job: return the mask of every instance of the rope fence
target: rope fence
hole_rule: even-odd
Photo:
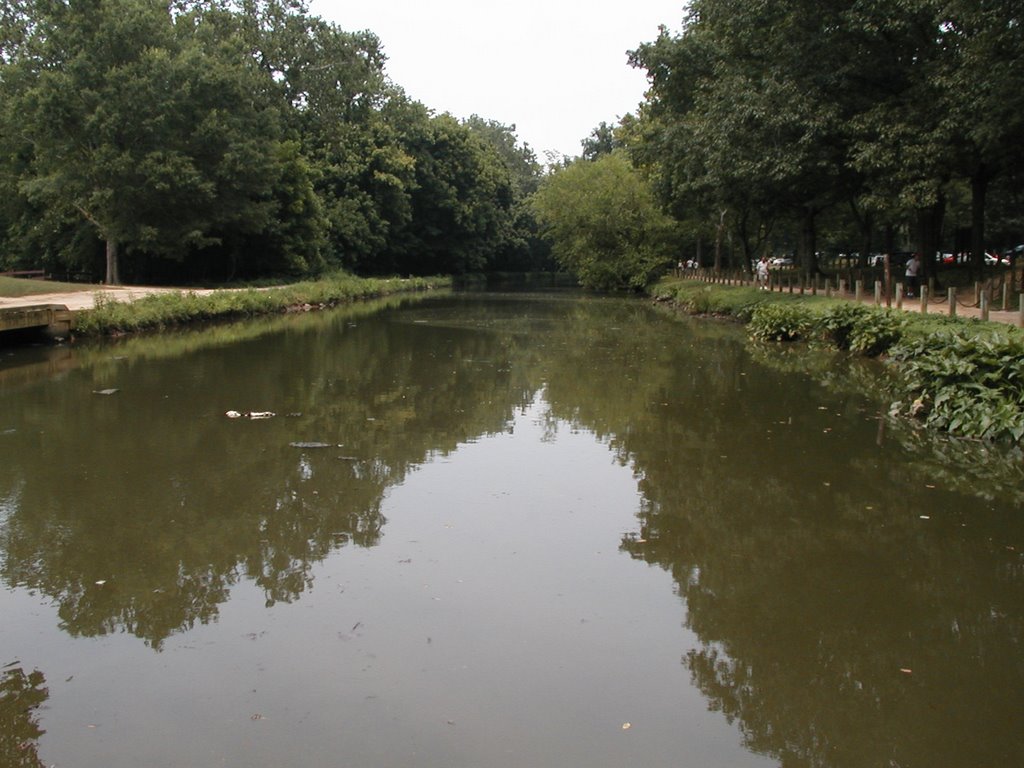
[[[958,307],[980,310],[981,318],[987,320],[991,310],[1020,312],[1016,324],[1024,328],[1024,293],[1016,293],[1013,275],[1002,274],[983,281],[976,281],[972,287],[948,287],[944,292],[937,285],[934,276],[919,286],[919,296],[907,295],[903,280],[893,279],[887,292],[883,280],[875,280],[872,285],[866,285],[863,279],[850,280],[837,274],[808,276],[804,273],[788,271],[770,270],[764,287],[767,291],[804,295],[820,295],[850,298],[859,302],[870,300],[877,306],[902,308],[906,299],[920,300],[921,312],[927,312],[929,305],[947,305],[949,316],[956,316]],[[743,270],[715,270],[708,268],[675,269],[676,276],[707,283],[731,286],[758,286],[759,282],[753,273]]]

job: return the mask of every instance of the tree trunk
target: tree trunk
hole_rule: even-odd
[[[982,276],[984,264],[985,210],[988,179],[986,167],[982,163],[972,177],[971,182],[972,195],[971,204],[972,217],[971,226],[971,251],[972,271]]]
[[[816,218],[817,212],[812,206],[804,207],[801,234],[801,268],[807,278],[818,274],[816,250]]]
[[[870,212],[866,212],[862,218],[861,227],[861,238],[859,256],[859,266],[865,268],[868,266],[870,255],[873,245],[873,230],[874,218]]]
[[[118,260],[118,243],[112,239],[106,240],[106,274],[105,283],[108,285],[120,285],[120,280]]]
[[[860,238],[858,261],[857,266],[863,269],[869,266],[870,252],[872,248],[872,238],[874,217],[870,211],[866,210],[862,213],[858,208],[855,200],[851,199],[849,203],[853,217],[857,224],[859,230]]]
[[[726,210],[722,210],[716,232],[716,236],[714,256],[714,263],[713,268],[716,273],[720,273],[722,266],[722,237],[725,225]]]
[[[944,195],[940,194],[935,204],[929,208],[919,209],[917,219],[917,239],[922,265],[922,276],[926,279],[935,274],[935,259],[940,247],[940,238],[945,209],[945,200]]]

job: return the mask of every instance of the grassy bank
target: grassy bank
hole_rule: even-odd
[[[449,278],[358,278],[341,272],[319,280],[302,282],[279,287],[217,290],[209,293],[183,292],[155,295],[127,302],[97,297],[96,308],[76,313],[72,330],[76,337],[100,336],[179,326],[195,322],[260,316],[294,310],[332,307],[355,300],[381,297],[397,293],[424,291],[451,286]]]
[[[736,287],[677,280],[663,282],[653,287],[652,295],[689,313],[727,316],[747,324],[750,338],[763,343],[799,341],[828,345],[855,354],[884,358],[894,370],[891,415],[912,418],[927,426],[963,438],[1024,442],[1024,331],[1001,323],[890,310],[833,298],[758,291],[755,287]]]
[[[17,298],[28,296],[51,293],[89,292],[96,289],[95,285],[78,283],[69,283],[54,281],[29,279],[0,275],[0,296]]]

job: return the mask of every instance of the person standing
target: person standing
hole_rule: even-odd
[[[918,288],[919,275],[921,264],[918,253],[914,253],[911,258],[907,263],[905,273],[907,292],[906,294],[909,298],[915,296]]]
[[[769,269],[767,255],[762,255],[756,266],[756,276],[758,285],[761,290],[768,290]]]

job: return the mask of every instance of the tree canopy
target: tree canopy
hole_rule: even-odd
[[[106,280],[218,279],[275,274],[313,274],[334,266],[370,273],[461,272],[484,269],[512,242],[521,200],[535,187],[540,170],[527,146],[520,147],[513,128],[437,115],[410,99],[387,77],[379,40],[371,32],[348,32],[309,13],[301,3],[266,0],[160,2],[153,0],[3,0],[0,15],[0,260],[68,273],[103,274]]]
[[[937,234],[949,200],[967,186],[974,198],[975,257],[980,265],[986,184],[1000,180],[1002,194],[1021,195],[1022,143],[1024,34],[1019,4],[994,0],[949,3],[926,0],[883,2],[790,0],[771,4],[740,4],[717,0],[694,0],[678,35],[663,28],[659,37],[630,53],[633,64],[647,71],[651,88],[638,116],[643,124],[630,148],[635,161],[648,172],[664,204],[679,215],[715,220],[727,215],[748,259],[784,225],[797,236],[780,241],[798,243],[804,271],[817,271],[818,227],[824,213],[850,209],[869,243],[873,222],[905,227],[917,250],[933,254],[938,248]]]
[[[580,161],[556,172],[545,179],[532,202],[543,231],[553,240],[553,255],[562,267],[575,274],[584,286],[600,289],[642,288],[663,272],[672,261],[675,222],[660,209],[650,187],[622,153],[612,152],[591,161]]]
[[[549,269],[557,262],[593,286],[640,286],[686,251],[704,263],[703,244],[714,241],[714,266],[747,266],[764,251],[796,251],[802,271],[813,274],[827,251],[857,251],[864,263],[872,250],[971,251],[978,271],[986,249],[1024,242],[1024,18],[1012,0],[788,0],[772,3],[693,0],[677,33],[667,28],[629,53],[629,64],[646,71],[650,89],[635,112],[594,127],[574,159],[549,154],[546,168],[511,126],[476,115],[463,120],[427,109],[388,77],[382,43],[371,31],[347,31],[311,13],[300,0],[0,0],[0,267],[46,268],[56,274],[109,281],[198,282],[267,276],[310,275],[339,268],[365,274],[417,274]]]

